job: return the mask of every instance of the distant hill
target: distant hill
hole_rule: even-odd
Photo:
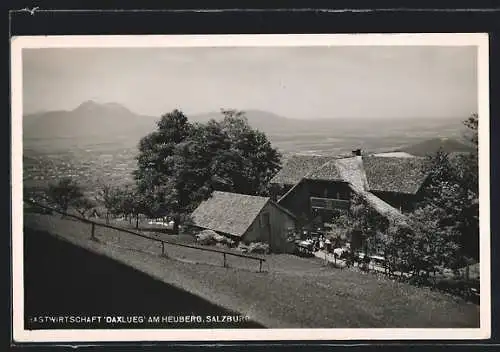
[[[86,101],[73,110],[67,111],[49,111],[23,116],[23,133],[25,139],[36,138],[42,139],[53,138],[73,138],[78,139],[92,137],[102,137],[116,135],[142,136],[154,129],[155,125],[156,117],[145,116],[134,113],[127,108],[117,103],[99,103],[92,101]]]
[[[246,118],[251,126],[264,132],[270,133],[282,130],[286,127],[298,127],[307,125],[307,121],[288,118],[278,115],[274,113],[260,110],[244,110]],[[206,122],[212,119],[219,120],[223,118],[222,112],[210,112],[208,113],[198,114],[189,116],[189,120],[193,122]]]
[[[446,153],[461,152],[470,152],[474,150],[472,146],[464,143],[452,138],[435,138],[427,140],[405,147],[398,150],[404,152],[414,155],[419,156],[423,156],[435,153],[440,149]]]
[[[284,117],[271,112],[253,109],[244,110],[250,125],[267,134],[274,146],[286,153],[302,152],[312,154],[337,154],[351,151],[355,148],[360,148],[366,151],[377,152],[397,150],[419,155],[437,150],[442,145],[444,150],[456,151],[471,150],[468,146],[457,141],[464,129],[460,119],[369,119],[365,118],[321,119],[296,119]],[[47,111],[23,116],[24,147],[34,151],[69,150],[85,148],[89,145],[99,145],[103,148],[135,148],[140,139],[155,129],[160,116],[149,116],[138,114],[117,103],[100,103],[93,101],[86,101],[74,109],[65,111]],[[206,122],[211,119],[221,120],[224,116],[219,112],[210,112],[202,114],[188,115],[190,122]],[[441,135],[449,137],[449,141],[440,140]]]

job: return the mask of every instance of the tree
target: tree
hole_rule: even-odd
[[[347,226],[351,241],[357,242],[355,239],[356,235],[360,237],[358,240],[366,256],[375,253],[381,245],[381,234],[388,228],[388,221],[384,216],[380,214],[372,207],[359,195],[355,194],[352,198],[348,213],[344,215],[341,219]]]
[[[147,214],[146,202],[142,194],[138,190],[131,187],[127,187],[121,191],[119,196],[120,200],[120,205],[121,213],[131,222],[133,217],[135,220],[135,226],[137,230],[139,227],[139,218],[141,214]]]
[[[478,128],[479,124],[478,115],[479,114],[475,113],[469,116],[463,123],[468,129],[468,133],[466,133],[466,137],[470,140],[471,143],[477,147],[478,145]]]
[[[140,140],[139,145],[139,154],[137,158],[137,168],[134,172],[137,187],[139,192],[147,201],[150,206],[149,213],[153,213],[157,216],[165,215],[168,210],[168,198],[172,190],[169,186],[172,184],[171,180],[174,176],[175,171],[174,158],[174,152],[178,144],[184,141],[192,132],[193,127],[188,121],[187,117],[180,110],[175,110],[167,114],[163,115],[157,123],[157,129]]]
[[[234,161],[242,166],[240,183],[235,186],[242,193],[248,194],[265,195],[269,195],[270,191],[270,181],[280,169],[281,154],[273,147],[264,133],[251,127],[248,122],[243,111],[227,109],[220,109],[225,118],[221,121],[222,129],[228,136],[231,141],[232,149],[241,159]]]
[[[269,181],[279,169],[280,154],[273,148],[264,134],[251,128],[243,113],[235,110],[221,110],[224,117],[222,121],[212,120],[204,124],[190,124],[182,113],[177,111],[164,116],[156,131],[141,140],[139,148],[138,167],[135,173],[138,189],[150,210],[154,209],[163,215],[170,214],[174,219],[174,230],[177,230],[180,220],[192,212],[201,201],[208,198],[214,190],[218,190],[257,195],[266,194]]]
[[[109,224],[109,218],[110,214],[115,216],[120,214],[121,210],[121,201],[120,188],[111,186],[103,183],[97,193],[96,200],[104,205],[106,209],[106,223]]]
[[[60,210],[65,213],[68,211],[69,207],[77,202],[81,201],[84,196],[83,190],[79,184],[71,178],[65,177],[60,180],[55,184],[49,184],[47,194],[51,202]]]
[[[450,246],[458,246],[459,250],[456,254],[454,263],[449,262],[446,264],[455,266],[464,265],[472,258],[479,259],[479,229],[478,176],[477,149],[469,154],[450,155],[441,150],[429,157],[429,175],[427,183],[422,192],[423,198],[417,206],[417,210],[426,213],[429,218],[433,218],[436,223],[435,231],[448,240],[453,242]],[[470,140],[477,146],[478,141],[477,137],[478,117],[476,113],[463,123],[470,129]]]

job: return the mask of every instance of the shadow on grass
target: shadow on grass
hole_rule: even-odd
[[[106,257],[97,255],[40,231],[24,229],[25,242],[24,255],[25,329],[50,329],[69,328],[78,329],[101,328],[114,329],[137,328],[263,328],[259,324],[240,318],[238,313],[232,312],[182,290],[154,279],[136,270]],[[100,321],[86,322],[68,322],[68,317],[92,317],[101,317]],[[64,317],[63,321],[55,322],[44,322],[46,316],[55,317]],[[181,316],[196,316],[189,322],[179,322]],[[120,317],[124,319],[107,319],[113,322],[106,322],[105,317]],[[151,317],[159,317],[160,321],[147,321]],[[233,322],[228,322],[228,316],[232,317]],[[134,317],[136,322],[127,321]],[[214,316],[219,318],[215,323]]]

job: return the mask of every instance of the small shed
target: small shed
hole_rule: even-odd
[[[229,237],[236,241],[248,244],[252,242],[261,242],[268,243],[272,252],[286,252],[288,247],[287,237],[290,229],[294,229],[296,225],[296,217],[289,211],[274,202],[268,197],[255,196],[226,192],[214,191],[211,197],[200,204],[191,215],[194,225],[200,228],[213,230]]]

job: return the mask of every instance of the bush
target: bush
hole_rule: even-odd
[[[232,247],[235,245],[235,241],[212,230],[206,230],[202,231],[196,235],[197,242],[204,245],[212,245],[227,246]]]
[[[249,247],[241,242],[240,242],[236,248],[238,250],[244,253],[247,253],[249,251]]]
[[[269,253],[269,245],[265,243],[259,242],[254,242],[256,243],[251,243],[248,248],[248,253],[265,254]]]
[[[219,235],[215,231],[209,230],[204,230],[200,232],[196,235],[197,244],[198,243],[204,245],[212,245],[216,243],[215,236]]]

